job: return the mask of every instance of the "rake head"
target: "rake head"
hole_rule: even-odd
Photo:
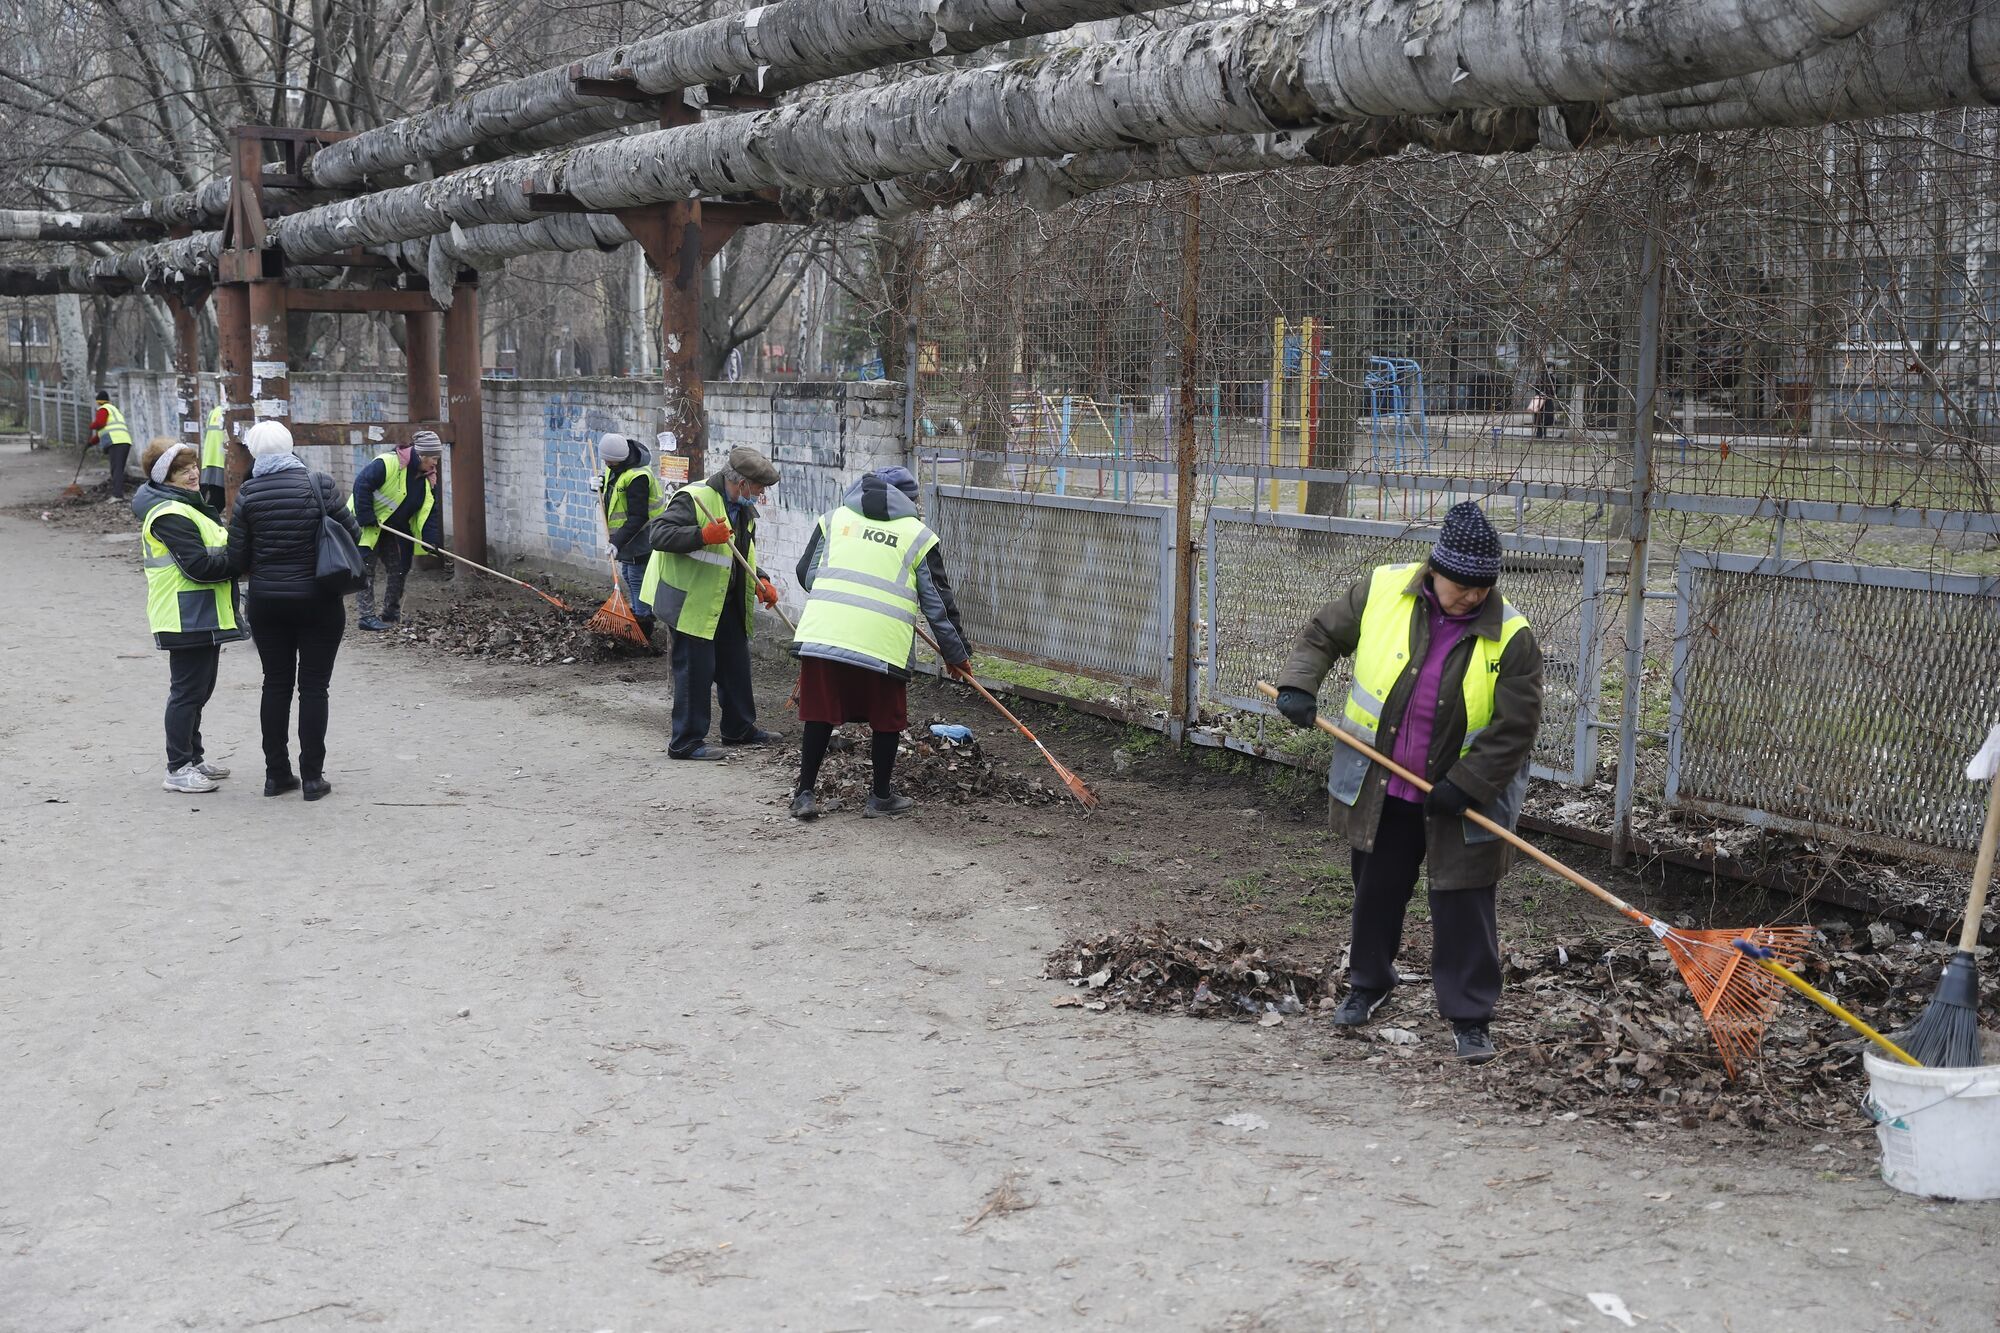
[[[1100,799],[1082,779],[1058,760],[1037,740],[1037,744],[1045,759],[1073,796],[1087,810],[1096,810],[1101,803]]]
[[[592,632],[639,647],[649,646],[651,641],[630,610],[621,588],[614,586],[612,594],[586,624],[586,628]]]
[[[1770,951],[1767,956],[1794,968],[1811,944],[1816,929],[1801,925],[1712,930],[1666,929],[1659,935],[1700,1009],[1731,1079],[1754,1056],[1762,1035],[1779,1008],[1786,992],[1785,983],[1737,950],[1736,941],[1743,940]]]

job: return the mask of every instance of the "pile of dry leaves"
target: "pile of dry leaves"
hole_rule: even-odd
[[[26,503],[9,506],[6,512],[56,528],[93,534],[136,533],[138,525],[130,507],[131,485],[126,499],[110,503],[110,489],[108,481],[86,486],[81,498]]]
[[[1211,1016],[1258,1018],[1302,1013],[1321,998],[1323,970],[1307,970],[1240,942],[1222,944],[1199,938],[1176,938],[1162,925],[1151,929],[1108,933],[1064,945],[1045,960],[1043,976],[1070,982],[1078,991],[1056,1002],[1100,1011],[1114,1005],[1142,1011],[1179,1011]]]
[[[1866,1082],[1860,1059],[1862,1039],[1819,1009],[1789,998],[1766,1033],[1758,1061],[1729,1083],[1702,1019],[1667,953],[1647,938],[1605,934],[1579,937],[1530,954],[1514,951],[1506,956],[1507,985],[1492,1032],[1504,1056],[1483,1076],[1490,1094],[1532,1114],[1691,1129],[1719,1122],[1747,1129],[1854,1129],[1866,1124],[1858,1104]],[[1048,957],[1043,974],[1074,986],[1055,1003],[1097,1010],[1113,1007],[1275,1023],[1333,1006],[1332,962],[1315,966],[1269,954],[1262,948],[1178,937],[1159,927],[1074,940]],[[1949,945],[1917,939],[1878,923],[1865,930],[1826,924],[1821,949],[1801,968],[1808,979],[1887,1032],[1910,1022],[1929,1000]],[[1451,1034],[1434,1012],[1426,977],[1405,975],[1406,984],[1371,1026],[1333,1044],[1327,1057],[1429,1070],[1450,1060]],[[2000,996],[1987,994],[1986,1007],[2000,1026]]]
[[[893,780],[896,789],[923,804],[965,805],[982,800],[1032,805],[1050,804],[1066,799],[1066,794],[1038,775],[1021,774],[987,754],[976,738],[957,742],[931,735],[930,724],[944,719],[936,718],[913,722],[902,736]],[[860,808],[873,783],[866,729],[850,726],[842,734],[856,743],[829,752],[822,765],[815,790],[823,806]],[[795,739],[774,753],[774,762],[796,773],[801,758]]]
[[[403,645],[423,645],[457,655],[546,666],[612,661],[645,655],[645,650],[623,645],[584,628],[595,607],[566,613],[523,593],[515,604],[483,597],[457,601],[437,600],[407,605],[390,641]]]

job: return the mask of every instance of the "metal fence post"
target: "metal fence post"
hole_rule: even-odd
[[[1198,383],[1201,183],[1198,177],[1188,185],[1182,237],[1180,385],[1175,448],[1176,464],[1174,539],[1177,548],[1174,573],[1171,720],[1177,742],[1182,728],[1198,720],[1192,647],[1194,610],[1193,584],[1198,544],[1192,518],[1196,471],[1196,431]]]
[[[1636,750],[1642,703],[1652,479],[1651,474],[1652,425],[1658,381],[1664,267],[1660,246],[1660,231],[1664,221],[1664,196],[1656,194],[1643,240],[1642,269],[1629,518],[1629,553],[1621,721],[1614,805],[1613,862],[1621,865],[1630,859],[1632,811],[1636,776]]]

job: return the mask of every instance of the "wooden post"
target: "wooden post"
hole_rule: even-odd
[[[220,397],[225,409],[224,425],[227,442],[227,490],[231,496],[249,474],[250,458],[241,441],[251,421],[251,348],[248,292],[246,284],[225,284],[217,286],[214,296],[219,335]]]
[[[199,377],[199,325],[195,305],[182,294],[168,296],[167,303],[174,323],[176,388],[180,440],[198,450],[202,440],[205,414],[201,400]]]
[[[444,320],[448,418],[452,426],[450,502],[452,548],[459,554],[479,562],[488,562],[485,498],[483,407],[481,393],[482,335],[477,284],[460,280]],[[416,420],[418,402],[412,385],[411,416]],[[430,382],[435,407],[435,361]],[[411,360],[411,375],[415,374],[415,357]]]
[[[408,419],[413,422],[431,422],[441,420],[439,354],[439,315],[434,311],[414,311],[405,314],[405,341]]]
[[[1176,423],[1175,564],[1173,599],[1171,722],[1178,741],[1182,728],[1198,720],[1198,702],[1194,688],[1193,640],[1195,563],[1200,544],[1193,530],[1193,501],[1196,488],[1196,424],[1198,417],[1199,351],[1199,289],[1201,274],[1201,183],[1198,177],[1189,184],[1183,224],[1180,306],[1181,329],[1179,411]]]

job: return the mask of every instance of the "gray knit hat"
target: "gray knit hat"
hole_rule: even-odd
[[[436,433],[427,429],[413,431],[410,441],[411,448],[417,454],[440,455],[443,451],[442,441]]]
[[[1477,503],[1465,500],[1449,510],[1430,558],[1431,568],[1454,582],[1471,587],[1492,587],[1501,573],[1502,547],[1500,536]]]

